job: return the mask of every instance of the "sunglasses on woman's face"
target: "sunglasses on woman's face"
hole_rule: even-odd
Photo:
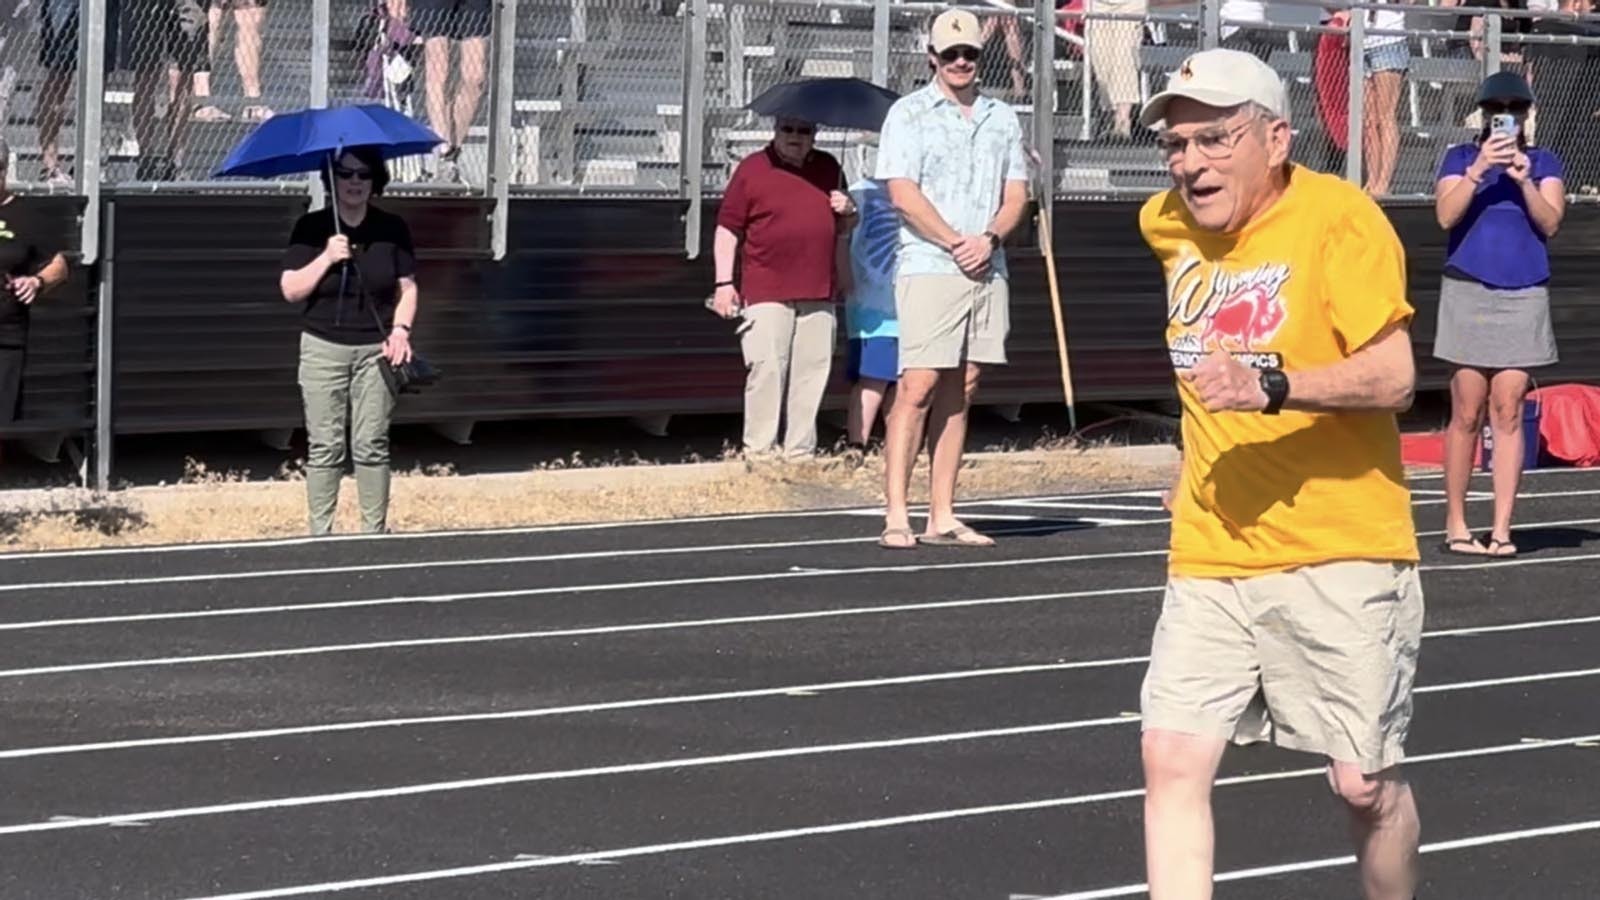
[[[1484,112],[1492,115],[1506,113],[1521,114],[1528,113],[1531,104],[1521,101],[1511,102],[1489,101],[1481,105]]]
[[[981,56],[981,49],[974,47],[966,46],[950,47],[937,55],[941,61],[947,64],[953,63],[960,59],[975,63]]]
[[[810,136],[814,134],[815,129],[811,126],[802,126],[784,125],[779,127],[778,131],[783,134],[806,136]]]
[[[335,167],[335,174],[339,179],[344,180],[356,179],[362,181],[371,181],[373,176],[371,171],[366,169],[350,169],[342,167]]]

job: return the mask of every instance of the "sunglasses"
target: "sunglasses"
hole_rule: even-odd
[[[946,64],[954,63],[959,59],[974,63],[981,58],[981,49],[974,47],[966,46],[950,47],[939,53],[938,58]]]
[[[778,131],[783,134],[806,136],[810,136],[814,134],[815,130],[813,126],[800,126],[784,125],[779,127]]]
[[[349,169],[342,167],[335,167],[334,171],[336,176],[340,179],[344,180],[355,179],[362,181],[371,181],[373,177],[373,173],[369,170],[365,169]]]
[[[1532,105],[1524,101],[1487,101],[1480,105],[1483,111],[1490,114],[1513,113],[1519,114],[1528,112]]]

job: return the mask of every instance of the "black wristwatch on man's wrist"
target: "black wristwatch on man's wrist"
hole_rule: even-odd
[[[1260,385],[1268,399],[1267,406],[1261,411],[1268,415],[1275,415],[1279,413],[1288,397],[1289,389],[1289,381],[1286,374],[1282,370],[1274,368],[1263,369],[1259,374]]]
[[[997,250],[1001,243],[1001,241],[998,235],[992,231],[987,230],[982,233],[989,241],[992,250]]]

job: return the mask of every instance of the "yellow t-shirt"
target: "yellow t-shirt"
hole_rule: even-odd
[[[1324,367],[1346,358],[1391,324],[1410,320],[1403,246],[1383,211],[1354,184],[1295,166],[1286,193],[1262,215],[1234,234],[1209,233],[1195,227],[1180,196],[1169,190],[1150,199],[1141,209],[1140,228],[1164,269],[1168,293],[1167,343],[1175,370],[1186,370],[1219,346],[1252,367],[1293,371]],[[1170,570],[1175,576],[1245,577],[1335,560],[1417,561],[1418,551],[1394,414],[1381,412],[1314,413],[1285,409],[1274,417],[1255,412],[1208,413],[1187,381],[1177,380],[1183,411],[1183,471],[1174,499]]]

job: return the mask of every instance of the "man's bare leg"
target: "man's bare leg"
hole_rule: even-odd
[[[43,77],[37,102],[42,166],[46,179],[62,171],[60,160],[60,134],[65,122],[67,107],[67,97],[71,90],[73,82],[73,74],[49,70]]]
[[[908,495],[911,475],[922,440],[924,427],[940,380],[940,371],[927,369],[909,369],[903,373],[897,386],[895,399],[886,419],[885,464],[886,529],[909,529]],[[896,546],[908,547],[914,545],[914,538],[898,537],[892,539]]]
[[[1420,823],[1413,793],[1397,766],[1372,776],[1363,775],[1357,765],[1340,762],[1329,762],[1330,785],[1343,802],[1349,815],[1350,831],[1360,865],[1363,896],[1368,900],[1413,900],[1418,879]]]
[[[1145,803],[1145,835],[1147,876],[1151,900],[1211,900],[1213,887],[1214,829],[1211,807],[1211,791],[1226,743],[1221,739],[1153,729],[1142,734],[1142,754],[1146,788]]]
[[[448,137],[452,145],[458,147],[464,144],[476,115],[485,90],[488,52],[488,38],[467,38],[460,42],[459,77],[454,98],[453,117],[453,130]]]
[[[955,491],[967,432],[967,419],[971,401],[976,391],[981,372],[978,364],[966,363],[964,369],[943,372],[932,406],[928,427],[931,462],[930,510],[926,532],[929,536],[948,532],[962,527],[954,512]],[[992,544],[993,540],[983,536],[969,537],[962,540],[978,544]]]

